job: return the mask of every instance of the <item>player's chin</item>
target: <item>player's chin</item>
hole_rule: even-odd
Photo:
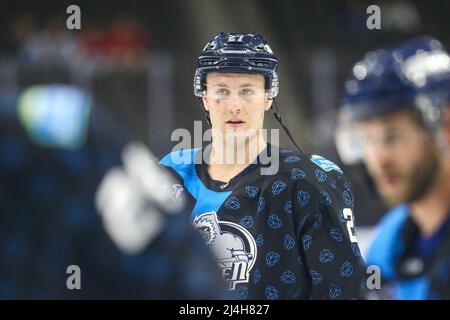
[[[399,187],[395,188],[389,187],[384,187],[380,186],[379,191],[382,197],[386,204],[390,206],[394,206],[399,204],[405,202],[407,197],[406,194],[405,190],[403,190]]]
[[[236,136],[234,137],[244,136],[248,135],[248,129],[244,124],[240,126],[228,126],[225,128],[226,136]]]

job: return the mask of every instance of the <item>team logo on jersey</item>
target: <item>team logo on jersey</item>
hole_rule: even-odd
[[[225,280],[227,289],[234,290],[237,283],[247,283],[249,280],[249,274],[256,261],[257,253],[257,248],[256,243],[252,235],[244,228],[238,224],[227,221],[219,221],[215,212],[208,212],[200,215],[196,217],[193,223],[194,227],[199,231],[206,244],[212,250],[213,254]]]
[[[312,155],[310,158],[311,161],[317,165],[322,169],[325,171],[329,172],[330,171],[335,170],[341,173],[343,173],[343,172],[336,164],[329,160],[321,156],[316,155]]]

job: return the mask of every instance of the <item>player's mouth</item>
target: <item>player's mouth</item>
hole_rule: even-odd
[[[385,186],[391,187],[395,187],[399,182],[399,176],[397,175],[383,175],[379,177],[379,181]]]
[[[226,123],[227,126],[235,128],[243,126],[245,123],[246,122],[239,119],[234,119],[232,120],[228,120]]]

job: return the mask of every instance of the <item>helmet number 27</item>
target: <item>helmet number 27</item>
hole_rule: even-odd
[[[234,35],[236,34],[232,34],[228,36],[228,41],[231,42],[243,42],[243,39],[244,35],[242,34]]]

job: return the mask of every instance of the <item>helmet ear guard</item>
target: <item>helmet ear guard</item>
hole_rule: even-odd
[[[200,98],[203,97],[203,93],[206,89],[206,75],[202,75],[199,69],[197,69],[194,76],[194,85],[193,83],[194,89],[194,95]]]
[[[270,83],[268,91],[268,99],[273,99],[278,95],[279,91],[279,81],[278,74],[279,73],[275,72],[274,73],[271,79],[270,78]],[[266,78],[266,82],[268,81]]]

